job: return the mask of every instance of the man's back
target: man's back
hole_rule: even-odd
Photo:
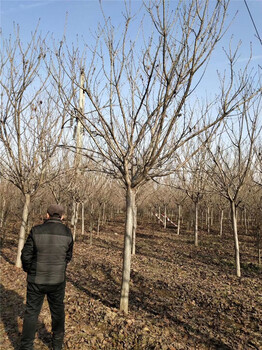
[[[33,346],[38,316],[42,306],[45,295],[49,304],[52,320],[52,341],[54,350],[61,350],[63,342],[65,321],[64,302],[66,279],[65,273],[68,262],[72,259],[73,237],[70,229],[62,223],[64,210],[60,205],[54,204],[47,209],[47,220],[42,225],[34,226],[31,230],[23,249],[21,258],[24,271],[27,272],[27,299],[20,350],[33,350]]]
[[[52,218],[41,225],[33,227],[22,252],[22,261],[24,270],[28,273],[27,281],[39,284],[55,284],[63,282],[65,279],[65,272],[67,263],[71,260],[73,241],[70,229],[64,225],[60,219]]]

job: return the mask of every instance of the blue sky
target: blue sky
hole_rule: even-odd
[[[87,42],[90,37],[90,29],[94,31],[101,16],[100,9],[98,0],[42,0],[26,1],[22,0],[18,1],[14,0],[1,0],[1,19],[0,24],[4,38],[13,32],[13,23],[19,24],[21,37],[24,41],[29,40],[31,32],[35,29],[40,18],[40,29],[43,34],[50,32],[57,39],[61,38],[64,31],[66,13],[68,13],[67,22],[67,37],[71,42],[75,40],[76,35],[83,36]],[[253,52],[253,57],[252,64],[257,70],[258,64],[262,65],[262,47],[258,39],[253,25],[244,2],[244,0],[232,0],[230,6],[229,19],[233,17],[236,12],[238,13],[228,32],[219,45],[214,53],[207,72],[206,79],[206,84],[210,86],[210,82],[214,79],[216,70],[223,70],[226,62],[222,47],[227,48],[230,37],[233,35],[233,42],[236,44],[240,39],[242,43],[239,60],[239,67],[245,62],[249,56],[250,48],[250,42],[252,42]],[[121,19],[121,11],[123,4],[123,0],[103,0],[105,14],[110,16],[115,23],[119,23]],[[259,32],[262,39],[262,0],[247,0],[248,5]],[[142,4],[142,0],[133,0],[131,5],[135,8],[139,8]]]

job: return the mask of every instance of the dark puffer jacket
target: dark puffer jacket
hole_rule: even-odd
[[[27,281],[39,284],[55,284],[62,283],[65,279],[65,273],[68,262],[72,259],[73,241],[71,230],[66,226],[62,222],[59,218],[51,218],[42,224],[32,228],[22,251],[22,255],[21,256],[23,269],[27,274]]]

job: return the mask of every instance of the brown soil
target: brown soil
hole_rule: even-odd
[[[262,349],[262,301],[261,296],[262,288],[261,269],[257,264],[257,254],[254,236],[240,235],[241,248],[242,278],[235,277],[233,240],[230,234],[221,238],[214,233],[210,235],[200,233],[200,247],[194,247],[192,233],[183,232],[179,237],[172,228],[164,230],[157,224],[138,225],[136,255],[132,257],[129,314],[125,315],[118,311],[120,295],[124,223],[120,222],[112,223],[101,229],[101,233],[93,236],[93,244],[89,245],[89,234],[79,238],[75,244],[73,261],[69,264],[66,300],[66,324],[65,349],[75,350],[90,349],[127,350],[158,349],[167,350],[190,349],[225,349],[242,350]],[[22,320],[25,307],[26,279],[25,273],[14,266],[18,236],[10,233],[3,243],[1,266],[1,300],[0,349],[18,349],[19,339],[22,327]],[[35,344],[35,350],[50,349],[51,320],[46,300],[40,315]]]

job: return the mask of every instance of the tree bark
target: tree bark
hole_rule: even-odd
[[[82,225],[81,230],[81,234],[84,235],[85,229],[85,214],[84,216],[85,212],[85,205],[83,201],[82,203],[82,207],[81,205],[82,213],[81,211],[82,215],[81,222]]]
[[[166,229],[167,225],[167,209],[165,204],[164,209],[164,221],[163,226],[164,224],[164,229]]]
[[[133,219],[132,236],[132,255],[135,255],[136,249],[136,238],[137,222],[137,207],[138,206],[134,205],[133,210],[134,211],[133,214]]]
[[[90,237],[89,244],[92,245],[93,241],[93,230],[90,230]]]
[[[25,199],[22,217],[22,223],[20,228],[19,237],[18,248],[16,262],[16,267],[22,268],[21,256],[21,252],[24,246],[26,229],[26,225],[28,220],[29,209],[31,198],[30,194],[25,194]]]
[[[71,226],[74,226],[75,218],[76,204],[77,203],[73,200],[72,212],[71,221]]]
[[[236,271],[236,275],[239,277],[241,277],[240,260],[239,242],[238,237],[237,225],[237,221],[236,206],[234,201],[231,201],[231,210],[232,222],[234,238],[235,248],[235,253]]]
[[[261,224],[258,229],[257,239],[258,255],[258,265],[261,266]]]
[[[197,248],[198,244],[198,202],[195,202],[195,218],[194,229],[195,233],[194,231],[195,235],[195,245]]]
[[[4,225],[4,221],[6,206],[6,200],[4,196],[2,204],[1,218],[0,221],[0,227],[2,228]]]
[[[101,216],[100,212],[100,208],[99,207],[99,212],[97,222],[97,234],[101,233],[100,232],[100,225],[101,219],[100,214]]]
[[[214,222],[214,210],[212,207],[211,211],[211,215],[210,222],[211,228],[213,226]]]
[[[132,239],[134,207],[135,207],[135,190],[130,187],[126,189],[126,224],[125,228],[124,247],[123,265],[122,274],[121,296],[120,301],[120,311],[128,312],[129,296],[130,273],[131,271],[131,255]]]
[[[181,234],[180,233],[181,221],[181,206],[179,203],[178,208],[178,216],[177,231],[177,235]]]
[[[78,202],[75,202],[74,208],[74,212],[73,217],[74,217],[73,226],[73,239],[75,242],[76,236],[76,231],[78,218],[79,204]]]
[[[102,218],[102,224],[103,226],[106,222],[106,209],[105,211],[106,205],[104,201],[103,205]]]
[[[209,235],[210,232],[210,209],[208,205],[207,210],[207,231]]]
[[[247,212],[245,207],[244,209],[244,221],[245,233],[247,236],[248,231],[247,216]]]
[[[220,215],[220,237],[222,237],[223,231],[223,224],[224,212],[222,208]]]

